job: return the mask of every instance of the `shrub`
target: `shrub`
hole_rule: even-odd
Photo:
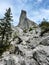
[[[23,32],[26,33],[27,33],[27,29],[24,29]]]
[[[46,29],[42,30],[40,36],[43,36],[43,34],[48,32],[49,30],[49,28],[44,28]]]
[[[31,27],[30,26],[29,31],[32,31],[34,29]]]
[[[49,22],[44,19],[43,20],[39,25],[41,28],[41,30],[44,30],[49,28]]]
[[[10,48],[10,44],[8,45],[3,44],[1,45],[0,46],[0,57],[4,51],[5,52],[8,48],[9,49]]]
[[[43,20],[39,25],[41,28],[41,32],[40,36],[43,36],[43,34],[48,32],[49,30],[49,22],[44,19]]]

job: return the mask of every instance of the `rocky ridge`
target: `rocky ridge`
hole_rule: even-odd
[[[45,36],[42,36],[41,38],[40,33],[41,32],[40,28],[37,28],[33,30],[29,31],[26,32],[26,34],[20,26],[19,27],[17,26],[18,27],[13,27],[13,31],[14,31],[12,34],[12,38],[10,39],[11,45],[10,49],[3,53],[2,56],[1,58],[0,56],[0,65],[49,65],[49,35]],[[37,30],[37,34],[36,32]]]

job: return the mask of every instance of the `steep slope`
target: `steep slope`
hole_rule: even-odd
[[[36,23],[32,21],[27,18],[27,14],[26,11],[22,10],[21,13],[18,26],[23,29],[27,29],[33,26],[37,26],[37,24]]]
[[[49,33],[48,35],[46,31],[46,33],[47,34],[41,37],[40,34],[40,28],[37,27],[37,30],[36,29],[29,31],[26,33],[24,33],[22,29],[27,28],[29,28],[31,26],[36,26],[37,24],[31,21],[27,18],[26,13],[25,11],[21,11],[23,12],[23,14],[23,16],[21,12],[20,20],[19,25],[16,27],[15,28],[12,24],[12,29],[13,31],[11,39],[9,40],[11,45],[10,48],[5,51],[2,55],[1,57],[0,55],[0,65],[49,65]],[[36,30],[38,32],[35,33]],[[22,19],[21,17],[22,16]]]

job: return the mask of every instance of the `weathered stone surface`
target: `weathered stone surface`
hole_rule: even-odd
[[[37,47],[32,51],[34,51],[33,55],[34,61],[35,59],[38,64],[39,65],[49,65],[49,46],[41,46],[43,45]]]
[[[44,37],[40,43],[40,44],[45,46],[49,46],[49,36],[45,37]]]
[[[13,31],[11,39],[9,41],[11,45],[11,46],[7,51],[2,54],[2,57],[0,57],[0,65],[49,65],[49,36],[47,33],[45,37],[45,35],[42,37],[40,37],[40,33],[41,31],[39,27],[37,25],[37,28],[33,28],[35,29],[30,31],[28,29],[27,33],[23,32],[23,28],[24,29],[28,28],[27,29],[31,26],[36,26],[37,24],[31,21],[27,18],[26,13],[25,11],[22,11],[20,17],[20,21],[18,26],[16,27],[12,27]]]
[[[32,26],[36,26],[37,24],[36,23],[32,21],[27,18],[27,14],[26,11],[22,10],[21,13],[18,26],[23,29],[27,29],[31,27]]]

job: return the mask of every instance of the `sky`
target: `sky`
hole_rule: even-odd
[[[38,25],[43,19],[44,18],[49,21],[49,0],[0,0],[0,18],[3,18],[6,11],[6,8],[7,10],[10,6],[13,18],[13,22],[12,22],[15,26],[19,23],[19,19],[21,11],[21,10],[25,10],[27,13],[27,17],[31,20],[37,23]]]

